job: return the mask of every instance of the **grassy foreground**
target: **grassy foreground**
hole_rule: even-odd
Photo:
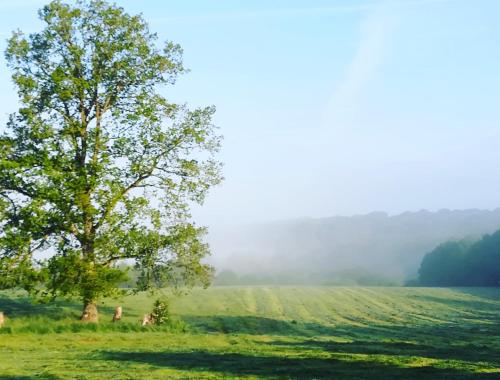
[[[0,379],[209,379],[240,378],[245,379],[268,378],[299,379],[500,379],[500,289],[484,288],[437,289],[433,288],[267,287],[216,287],[206,290],[196,290],[190,295],[175,299],[171,309],[178,319],[170,326],[159,328],[140,328],[138,318],[150,309],[153,299],[143,295],[107,301],[100,308],[102,322],[99,326],[82,324],[74,321],[81,309],[77,303],[63,302],[47,305],[33,305],[20,294],[0,292],[0,308],[9,318],[5,327],[0,330]],[[115,304],[122,304],[124,311],[124,321],[113,325],[109,322]]]

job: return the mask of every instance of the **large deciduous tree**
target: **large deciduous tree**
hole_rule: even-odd
[[[127,259],[134,260],[140,271],[138,289],[145,289],[174,281],[189,285],[209,281],[212,269],[201,261],[210,252],[202,240],[203,230],[190,221],[189,204],[202,202],[210,187],[220,182],[220,164],[213,158],[219,147],[220,139],[212,123],[213,107],[190,110],[185,106],[171,103],[162,94],[184,71],[181,46],[168,42],[162,47],[141,16],[131,16],[121,8],[99,0],[81,0],[72,6],[55,0],[38,12],[45,28],[28,36],[16,31],[7,43],[6,56],[20,99],[20,109],[10,117],[5,133],[0,138],[0,282],[5,287],[18,286],[48,296],[77,296],[84,302],[82,320],[97,321],[97,300],[114,293],[125,275],[117,264]]]

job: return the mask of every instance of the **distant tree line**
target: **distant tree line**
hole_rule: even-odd
[[[464,241],[450,241],[440,245],[430,252],[424,257],[419,270],[419,284],[426,286],[500,286],[500,230],[490,235],[486,235],[476,242]]]

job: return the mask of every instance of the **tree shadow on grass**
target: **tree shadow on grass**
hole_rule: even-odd
[[[332,353],[347,353],[373,355],[411,356],[422,357],[446,360],[457,360],[478,363],[486,363],[495,366],[500,364],[500,357],[498,354],[498,347],[484,346],[476,346],[472,344],[458,346],[454,345],[435,346],[417,343],[377,341],[366,341],[360,340],[349,342],[322,341],[312,339],[299,342],[277,341],[269,343],[277,346],[296,347],[299,352],[305,349],[309,349],[324,351]]]
[[[76,301],[64,300],[60,300],[43,303],[36,302],[31,298],[27,296],[7,296],[4,294],[0,293],[0,311],[4,312],[7,317],[13,318],[24,317],[41,316],[56,320],[67,318],[76,318],[80,315],[82,307],[80,303]],[[103,311],[109,314],[113,312],[113,309],[109,307],[99,306],[100,311]]]
[[[500,287],[469,287],[461,288],[463,287],[455,288],[451,288],[457,292],[474,296],[483,299],[491,301],[496,301],[500,302]]]
[[[363,326],[341,325],[329,325],[317,323],[291,320],[282,320],[264,317],[248,316],[226,316],[222,315],[206,316],[182,316],[182,320],[187,323],[196,331],[203,333],[245,334],[252,335],[270,335],[314,337],[319,336],[335,336],[344,338],[369,340],[374,336],[399,340],[432,339],[439,336],[445,340],[453,341],[470,339],[470,336],[483,338],[500,335],[500,318],[495,314],[483,314],[482,324],[474,323],[469,323],[463,318],[463,323],[452,323],[407,325],[369,325]]]
[[[470,300],[454,299],[449,299],[428,295],[414,295],[410,298],[418,299],[420,301],[430,302],[440,304],[445,306],[457,308],[464,313],[473,311],[477,317],[492,317],[495,313],[497,316],[500,309],[500,303],[496,303],[493,301],[500,301],[481,296],[481,293],[475,294],[469,292],[466,293],[477,297],[477,299]]]
[[[456,370],[431,367],[420,367],[408,368],[384,364],[374,361],[346,361],[330,358],[309,358],[261,356],[254,356],[235,353],[216,353],[204,351],[184,352],[128,352],[106,351],[101,353],[99,359],[127,362],[131,365],[136,363],[147,364],[156,367],[165,367],[196,372],[219,372],[226,376],[230,375],[237,376],[253,375],[262,378],[311,379],[330,379],[337,378],[344,379],[348,378],[357,379],[455,379],[460,380],[471,379],[497,379],[498,377],[491,374],[464,373]],[[192,378],[196,378],[195,373]]]
[[[10,298],[0,295],[0,310],[4,312],[7,316],[12,317],[44,316],[53,319],[60,319],[68,315],[64,307],[75,306],[72,304],[59,302],[39,303],[33,302],[29,297],[22,297]]]
[[[435,341],[441,345],[449,344],[452,342],[460,342],[464,343],[479,342],[487,340],[491,342],[491,337],[500,337],[500,325],[489,319],[488,323],[468,323],[464,321],[457,323],[424,324],[388,325],[376,325],[360,327],[356,326],[339,326],[335,331],[335,336],[357,340],[373,340],[373,337],[386,339],[417,341]]]
[[[483,326],[475,324],[458,323],[432,325],[431,324],[411,326],[407,325],[356,327],[345,327],[338,330],[334,336],[352,341],[347,343],[328,341],[328,336],[323,339],[309,339],[309,345],[320,347],[328,351],[350,351],[371,354],[379,354],[417,356],[421,356],[439,359],[458,360],[473,362],[487,362],[496,366],[500,365],[500,342],[498,338],[500,334],[500,326],[492,324]]]
[[[297,346],[299,351],[304,348],[340,353],[418,356],[439,359],[489,363],[495,366],[500,365],[499,344],[492,344],[491,338],[500,336],[500,328],[498,324],[492,323],[486,327],[475,324],[433,324],[412,326],[408,325],[365,326],[328,326],[315,323],[287,321],[268,318],[248,316],[214,316],[206,317],[193,316],[182,318],[200,332],[207,333],[213,332],[229,334],[266,335],[289,337],[294,338],[294,342],[276,341],[272,344]],[[327,339],[334,337],[351,341],[347,343],[340,343]],[[295,341],[301,337],[308,339]]]
[[[40,375],[32,376],[18,376],[0,375],[0,380],[36,380],[34,379],[41,380],[60,380],[61,378],[55,375],[49,374],[38,374]]]
[[[196,330],[207,333],[243,334],[258,335],[304,336],[333,335],[337,330],[333,327],[316,323],[281,320],[270,318],[251,316],[230,316],[217,315],[213,316],[182,316],[183,320]]]

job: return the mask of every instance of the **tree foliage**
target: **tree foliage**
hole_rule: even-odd
[[[500,230],[493,234],[483,236],[481,239],[474,243],[464,241],[460,242],[449,242],[442,244],[425,256],[422,262],[419,272],[419,280],[422,285],[435,286],[500,286]]]
[[[466,242],[460,242],[450,241],[440,245],[424,257],[419,272],[419,280],[421,284],[432,286],[458,286],[464,281],[465,265],[465,256],[470,245]]]
[[[129,15],[123,9],[100,0],[81,0],[72,6],[56,0],[41,9],[38,14],[44,25],[43,30],[27,36],[17,30],[9,40],[5,55],[21,102],[20,110],[10,117],[6,131],[0,138],[0,212],[2,226],[0,240],[0,277],[4,286],[21,286],[32,291],[42,290],[52,296],[77,295],[86,303],[95,302],[99,297],[113,293],[125,274],[115,264],[125,259],[134,259],[141,272],[139,287],[145,289],[161,284],[173,273],[189,284],[199,281],[207,283],[212,269],[200,261],[210,252],[201,238],[205,230],[190,222],[189,204],[202,202],[210,187],[221,181],[220,166],[214,155],[219,150],[220,138],[212,121],[214,107],[192,109],[170,102],[163,94],[184,70],[181,46],[170,42],[161,45],[142,17]],[[44,250],[48,260],[35,260]]]

